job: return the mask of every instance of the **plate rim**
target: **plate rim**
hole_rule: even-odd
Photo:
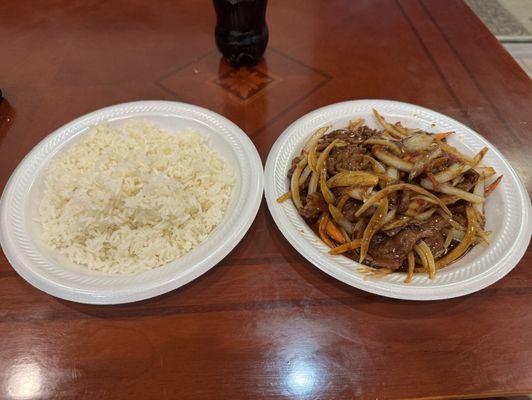
[[[213,268],[237,246],[248,231],[256,217],[261,204],[264,186],[263,164],[257,149],[247,134],[237,125],[224,116],[203,107],[183,102],[160,100],[142,100],[116,104],[95,110],[71,120],[49,133],[36,144],[22,159],[11,174],[3,190],[0,200],[0,244],[7,259],[14,270],[31,285],[44,292],[58,298],[84,304],[121,304],[139,301],[158,296],[184,286]],[[18,255],[14,245],[16,241],[7,223],[9,211],[15,185],[30,161],[50,140],[78,124],[86,123],[98,116],[117,110],[117,117],[139,118],[138,113],[125,111],[137,107],[173,107],[177,112],[159,111],[147,111],[155,116],[178,116],[178,109],[187,109],[222,124],[238,139],[246,159],[250,166],[249,177],[250,187],[245,196],[249,207],[237,217],[239,224],[230,227],[225,245],[217,246],[215,251],[203,258],[191,268],[168,275],[168,280],[143,287],[139,291],[134,288],[122,287],[118,289],[107,287],[96,293],[90,290],[76,288],[48,278],[44,272],[36,273],[34,268],[27,266]],[[27,202],[29,188],[24,197]],[[37,247],[31,242],[36,251],[41,254]],[[76,131],[82,131],[87,127],[81,127]],[[42,165],[35,172],[41,171]],[[113,116],[105,119],[112,120]]]
[[[271,148],[266,161],[265,170],[265,195],[268,208],[278,228],[290,244],[313,265],[327,274],[351,286],[364,291],[386,297],[407,300],[420,300],[424,301],[448,299],[463,296],[480,290],[498,281],[513,269],[522,258],[528,246],[532,232],[531,219],[531,207],[530,198],[526,189],[518,174],[498,148],[473,129],[449,116],[419,105],[399,101],[380,99],[359,99],[339,102],[320,107],[305,114],[290,124],[282,133]],[[321,115],[345,107],[364,104],[375,107],[379,103],[385,105],[408,107],[450,121],[488,146],[511,173],[513,179],[519,188],[525,208],[521,211],[522,221],[518,238],[525,238],[511,251],[505,253],[498,265],[504,261],[504,265],[494,270],[489,270],[475,277],[467,279],[461,282],[437,286],[416,286],[415,291],[386,282],[378,282],[372,278],[361,283],[349,278],[349,274],[345,273],[333,260],[325,262],[321,259],[321,253],[319,249],[310,243],[305,243],[305,239],[279,208],[277,202],[275,171],[276,159],[281,149],[296,127]],[[347,114],[336,117],[336,119],[349,118]]]

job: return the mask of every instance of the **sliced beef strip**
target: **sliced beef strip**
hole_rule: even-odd
[[[401,197],[397,211],[399,213],[403,213],[407,211],[410,203],[411,194],[411,190],[405,190],[401,193]]]
[[[413,219],[409,220],[406,224],[398,228],[392,229],[385,232],[390,238],[396,235],[402,230],[407,228],[412,225],[419,226],[437,231],[441,231],[443,229],[448,226],[447,221],[442,217],[438,215],[431,218],[426,221],[420,221]]]
[[[296,168],[298,163],[301,161],[302,157],[303,156],[298,156],[298,157],[293,158],[291,166],[287,173],[287,177],[290,178],[291,178]]]
[[[322,212],[327,211],[328,207],[326,202],[321,193],[315,192],[306,197],[306,202],[304,206],[299,210],[300,215],[306,220],[310,223],[312,223],[316,221]]]
[[[456,186],[458,188],[469,192],[476,184],[480,175],[477,172],[473,170],[469,170],[463,174],[464,180]]]
[[[338,129],[324,136],[320,141],[318,145],[318,150],[321,151],[334,140],[339,139],[347,145],[343,147],[334,147],[329,155],[327,163],[327,169],[330,174],[334,174],[343,170],[357,170],[361,169],[361,158],[356,155],[365,153],[365,149],[361,146],[364,141],[373,136],[378,134],[378,132],[367,127],[363,126],[354,131],[346,129]]]
[[[434,216],[427,220],[420,223],[421,225],[424,229],[428,229],[439,232],[443,229],[446,228],[449,224],[444,218],[439,215],[435,216]]]
[[[435,216],[424,222],[420,225],[425,229],[429,229],[431,231],[431,235],[423,239],[430,248],[432,253],[435,258],[441,257],[445,253],[444,242],[445,244],[445,239],[441,231],[450,225],[443,217],[439,216]]]
[[[354,171],[362,169],[362,158],[358,156],[362,151],[358,145],[349,145],[344,147],[336,148],[331,152],[327,160],[327,167],[328,173],[332,175],[338,172],[345,170]]]
[[[398,197],[397,193],[392,193],[388,196],[389,204],[389,210],[396,209],[398,204]]]
[[[326,135],[319,141],[318,146],[318,151],[322,151],[326,147],[333,141],[337,139],[341,140],[349,145],[356,145],[360,144],[371,137],[378,134],[378,132],[369,128],[366,126],[362,126],[355,130],[342,129],[338,129],[333,131]]]
[[[441,256],[444,252],[444,239],[441,230],[448,226],[448,222],[441,216],[435,216],[426,221],[412,221],[392,237],[382,232],[377,233],[372,240],[368,252],[368,260],[371,266],[388,268],[394,270],[399,269],[416,243],[423,239],[431,249],[435,257]]]
[[[355,215],[356,212],[360,207],[359,203],[355,200],[353,199],[349,199],[345,204],[342,210],[343,215],[351,222],[355,222],[359,219]]]
[[[444,248],[445,239],[443,235],[439,232],[433,231],[431,235],[423,239],[430,249],[432,253],[435,258],[441,257],[445,252],[445,246]]]
[[[412,220],[410,220],[406,222],[405,225],[392,229],[384,231],[383,233],[387,235],[388,237],[392,237],[396,235],[402,230],[406,228],[410,225],[414,224],[416,223]]]
[[[420,240],[430,236],[432,232],[428,229],[424,229],[417,225],[412,225],[402,230],[396,235],[391,238],[384,234],[378,233],[373,237],[368,250],[368,259],[370,266],[388,268],[392,270],[396,270],[400,268],[415,244]]]

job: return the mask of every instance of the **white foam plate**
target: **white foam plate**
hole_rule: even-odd
[[[269,153],[265,169],[265,196],[271,213],[280,230],[291,244],[314,265],[326,273],[347,284],[372,293],[394,298],[417,300],[431,300],[457,297],[480,290],[502,278],[519,262],[529,244],[532,228],[530,199],[524,186],[514,170],[500,152],[483,137],[466,126],[446,116],[425,108],[400,102],[380,100],[359,100],[335,104],[318,109],[300,118],[287,128],[278,139]],[[450,136],[449,143],[465,153],[473,155],[486,146],[489,150],[482,163],[493,167],[504,177],[499,186],[486,201],[487,230],[492,232],[490,246],[478,245],[458,261],[438,272],[435,279],[431,280],[424,274],[417,274],[409,285],[404,283],[405,273],[396,273],[380,278],[368,278],[356,270],[360,264],[341,255],[335,256],[328,255],[328,248],[314,233],[300,216],[291,200],[278,204],[275,199],[290,189],[286,174],[293,158],[299,154],[304,144],[317,128],[329,124],[336,128],[344,127],[350,119],[364,118],[370,127],[378,127],[372,114],[372,108],[377,109],[387,120],[394,123],[398,121],[409,127],[418,127],[431,132],[455,131],[456,135]]]
[[[114,304],[132,302],[156,296],[177,288],[200,276],[214,266],[237,245],[249,228],[259,208],[263,190],[263,172],[261,160],[252,142],[240,128],[227,119],[207,109],[183,103],[162,101],[140,101],[108,107],[83,116],[58,129],[43,140],[26,156],[13,173],[4,190],[0,203],[0,215],[1,219],[0,242],[4,252],[14,269],[32,285],[54,296],[76,302],[96,304]],[[49,160],[74,142],[92,126],[101,122],[120,123],[128,119],[143,119],[152,121],[172,132],[191,127],[207,138],[209,145],[216,150],[235,168],[237,179],[224,220],[202,244],[187,254],[164,266],[137,275],[117,276],[94,272],[69,262],[52,250],[43,245],[39,239],[39,226],[34,217],[38,205],[43,170]]]

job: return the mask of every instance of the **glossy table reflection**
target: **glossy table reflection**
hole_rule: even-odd
[[[149,398],[354,398],[479,397],[532,392],[532,252],[503,280],[479,293],[447,301],[418,303],[379,298],[335,281],[306,262],[281,236],[263,204],[251,229],[239,246],[218,266],[189,285],[157,298],[129,305],[101,307],[76,304],[58,300],[36,290],[19,277],[0,254],[0,398]],[[254,68],[233,70],[220,60],[213,41],[214,15],[210,1],[59,1],[43,3],[22,0],[0,2],[0,85],[8,102],[0,105],[0,183],[2,187],[23,156],[48,133],[77,116],[108,105],[142,99],[178,100],[201,105],[223,114],[241,126],[254,141],[264,161],[278,135],[296,118],[318,107],[344,100],[363,98],[384,98],[411,102],[443,112],[471,126],[500,148],[532,191],[531,131],[532,87],[529,79],[461,0],[271,1],[267,12],[271,38],[264,62]]]

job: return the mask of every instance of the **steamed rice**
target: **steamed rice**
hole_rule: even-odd
[[[226,211],[234,182],[234,171],[206,142],[198,133],[188,130],[172,134],[151,123],[136,121],[117,126],[105,124],[94,127],[69,149],[51,161],[44,179],[44,191],[39,210],[43,241],[77,264],[84,265],[90,269],[114,274],[137,273],[164,265],[195,248],[220,224]]]

